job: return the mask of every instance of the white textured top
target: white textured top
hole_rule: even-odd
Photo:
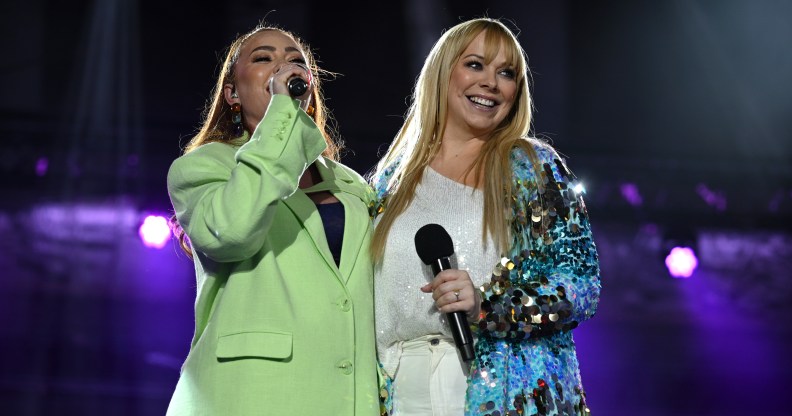
[[[401,353],[401,342],[427,335],[440,334],[452,337],[445,315],[436,309],[431,293],[424,293],[419,289],[434,278],[431,267],[424,264],[416,253],[414,238],[419,228],[430,223],[436,223],[445,228],[453,241],[455,255],[450,259],[451,267],[468,271],[476,288],[489,280],[493,269],[500,258],[492,238],[488,236],[486,248],[482,242],[483,198],[482,191],[454,181],[427,167],[410,206],[396,219],[388,235],[382,262],[375,268],[375,296],[377,343],[379,358],[388,375],[394,376]]]

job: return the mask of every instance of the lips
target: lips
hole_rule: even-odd
[[[476,104],[490,108],[494,107],[497,103],[495,101],[477,96],[468,96],[467,98],[472,102]]]

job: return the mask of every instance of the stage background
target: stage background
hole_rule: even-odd
[[[160,249],[144,246],[137,231],[146,215],[171,215],[164,179],[169,165],[197,127],[225,45],[265,17],[302,35],[314,47],[323,67],[340,75],[324,85],[340,133],[348,148],[342,160],[362,174],[371,168],[400,125],[412,84],[427,52],[442,30],[464,19],[485,15],[504,19],[519,32],[533,75],[536,134],[552,142],[587,188],[587,203],[601,260],[603,289],[598,315],[575,330],[584,385],[594,416],[781,415],[789,412],[792,293],[792,116],[792,3],[780,0],[558,1],[302,1],[166,2],[147,0],[59,1],[31,0],[5,3],[0,18],[0,187],[0,415],[163,415],[192,335],[195,284],[191,263],[171,241]],[[671,278],[663,262],[670,247],[684,243],[696,248],[699,266],[688,279]]]

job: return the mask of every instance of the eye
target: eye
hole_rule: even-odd
[[[271,57],[268,55],[258,55],[260,56],[256,56],[253,58],[253,62],[269,62],[271,61]]]
[[[482,63],[476,60],[470,60],[472,61],[467,61],[465,64],[466,67],[476,70],[481,70],[483,67]]]
[[[296,63],[306,65],[306,62],[304,58],[300,57],[296,57],[289,60],[289,62],[294,63]]]
[[[515,79],[516,77],[516,71],[511,68],[502,69],[502,70],[498,72],[503,76],[509,79]]]

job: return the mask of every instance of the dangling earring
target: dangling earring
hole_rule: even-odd
[[[241,121],[242,121],[241,110],[241,104],[237,103],[231,104],[232,117],[231,115],[233,125],[232,130],[234,137],[238,137],[242,136],[244,130]],[[233,98],[237,98],[235,92],[232,95]]]

